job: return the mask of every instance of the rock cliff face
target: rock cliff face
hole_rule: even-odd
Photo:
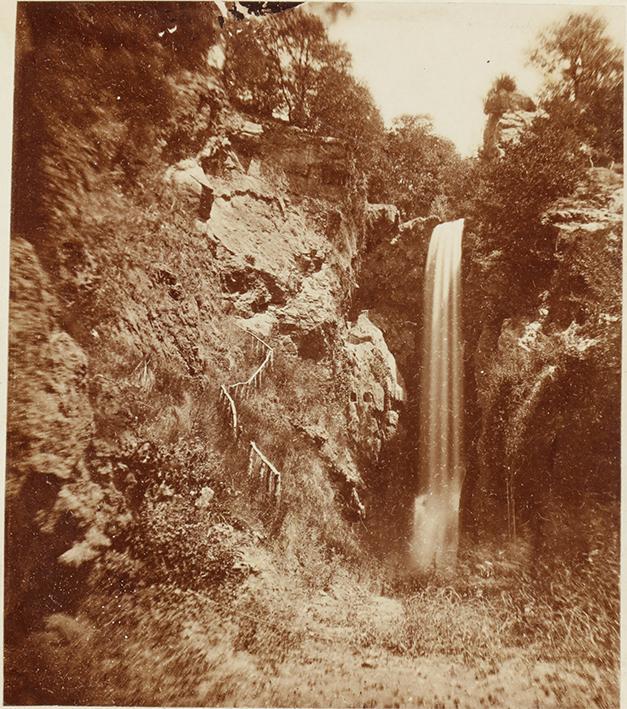
[[[618,495],[619,470],[620,310],[622,203],[622,175],[606,169],[592,169],[573,195],[554,205],[544,216],[545,223],[552,227],[555,240],[555,267],[547,288],[537,294],[537,309],[483,328],[475,351],[472,376],[477,391],[480,421],[476,436],[476,478],[468,507],[477,528],[486,529],[486,519],[501,530],[507,525],[511,534],[531,519],[537,543],[541,543],[543,525],[550,523],[550,507],[558,501],[567,509],[575,509],[592,495]]]
[[[153,175],[142,194],[126,194],[90,173],[92,188],[80,194],[80,205],[57,212],[58,238],[14,237],[11,253],[11,382],[9,404],[9,464],[7,481],[9,634],[16,638],[47,623],[51,613],[76,613],[92,576],[122,564],[142,564],[137,544],[154,546],[165,529],[157,510],[180,532],[176,516],[185,504],[201,518],[206,507],[237,510],[263,527],[268,502],[246,475],[246,470],[277,470],[282,488],[275,519],[285,519],[284,544],[293,536],[310,536],[319,548],[355,545],[358,533],[353,522],[370,518],[366,486],[397,435],[407,393],[396,360],[375,320],[352,304],[365,237],[366,205],[357,175],[341,142],[315,137],[279,123],[261,126],[226,108],[219,129],[199,152]],[[220,534],[208,538],[252,540],[237,530],[241,522],[221,520]],[[165,575],[182,573],[184,562],[155,562]],[[234,385],[231,410],[220,402],[220,385]],[[270,350],[273,366],[247,382]],[[247,460],[252,440],[264,457]]]
[[[503,147],[506,143],[516,141],[520,135],[531,123],[538,114],[536,107],[532,99],[516,91],[509,91],[504,88],[491,93],[486,101],[484,111],[488,118],[484,131],[483,142],[484,155],[488,158],[503,153]]]

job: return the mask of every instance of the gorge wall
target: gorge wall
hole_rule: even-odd
[[[203,80],[209,120],[198,149],[142,167],[131,189],[121,177],[120,154],[107,163],[104,145],[84,144],[70,131],[59,133],[62,146],[42,145],[46,201],[29,209],[27,190],[15,194],[20,211],[12,236],[5,602],[9,695],[13,700],[72,702],[78,697],[121,703],[147,694],[120,693],[114,673],[103,668],[103,695],[80,685],[81,638],[110,635],[119,657],[143,658],[142,636],[125,645],[127,603],[150,609],[184,591],[181,607],[202,592],[218,607],[245,606],[240,618],[271,617],[277,601],[302,592],[290,578],[298,577],[325,594],[333,573],[354,574],[365,587],[381,571],[376,557],[403,562],[418,479],[418,435],[424,268],[430,235],[439,217],[417,217],[401,224],[396,206],[366,203],[363,180],[345,143],[272,120],[261,122],[229,105],[218,61]],[[576,514],[587,502],[575,490],[606,500],[617,492],[620,281],[621,177],[617,170],[592,169],[575,193],[545,212],[546,226],[554,241],[553,267],[528,296],[534,307],[495,319],[482,311],[484,262],[472,234],[463,241],[467,476],[462,502],[467,539],[502,538],[531,529],[536,550],[549,538],[552,509],[563,499]],[[493,154],[529,122],[533,107],[523,96],[497,104],[485,135]],[[31,161],[28,101],[16,97],[24,144],[15,150],[23,164]],[[199,702],[196,685],[182,698],[179,684],[151,697]],[[195,629],[185,626],[180,657],[197,650]],[[103,114],[102,121],[113,145],[120,126]],[[20,673],[22,665],[36,668],[41,678]],[[235,642],[238,663],[252,662]],[[290,639],[271,636],[278,648]]]
[[[466,336],[475,353],[467,375],[468,384],[476,393],[474,447],[468,454],[475,473],[466,494],[475,501],[467,505],[471,526],[514,530],[516,524],[530,523],[535,530],[537,543],[541,543],[541,527],[551,525],[554,508],[563,504],[575,514],[590,514],[593,499],[617,499],[619,481],[620,301],[621,284],[622,174],[605,168],[591,169],[572,196],[559,201],[546,212],[545,219],[554,240],[555,267],[546,279],[539,279],[536,294],[537,309],[516,313],[501,321],[485,322]],[[482,264],[469,264],[466,291],[472,309]]]
[[[140,190],[127,191],[77,152],[69,157],[81,163],[82,183],[77,189],[63,172],[50,174],[48,199],[55,204],[54,222],[45,228],[22,218],[12,241],[7,516],[6,629],[14,650],[42,632],[65,638],[69,625],[104,578],[133,588],[140,579],[204,589],[231,577],[244,580],[257,571],[248,558],[275,544],[288,564],[310,568],[313,557],[359,559],[361,538],[376,503],[365,487],[379,477],[378,465],[401,432],[406,393],[403,378],[376,320],[353,306],[366,239],[373,231],[361,181],[342,142],[318,137],[279,122],[257,123],[231,109],[222,91],[219,68],[209,82],[213,104],[222,106],[199,152],[143,177]],[[262,482],[246,476],[251,439],[281,475],[281,499],[269,499]],[[220,400],[220,386],[246,381],[264,358],[260,340],[273,352],[273,368],[236,396],[237,426]],[[13,696],[28,692],[27,687],[13,686]]]
[[[468,233],[465,258],[464,315],[466,334],[466,427],[468,475],[463,506],[467,532],[477,541],[499,534],[529,542],[530,563],[543,550],[558,556],[578,553],[584,559],[599,543],[599,537],[618,540],[618,493],[620,482],[619,420],[621,265],[623,177],[621,164],[610,168],[587,168],[572,193],[552,203],[540,216],[539,224],[545,257],[531,272],[521,265],[515,280],[526,283],[522,301],[513,284],[492,275],[491,260],[503,258],[503,252],[486,252],[476,233]],[[517,142],[541,111],[534,111],[534,103],[517,93],[501,91],[485,103],[489,117],[484,138],[484,159],[507,159],[506,145]],[[562,536],[566,527],[572,535],[570,549],[564,549]],[[496,311],[486,308],[486,302],[497,299],[501,304]],[[615,548],[607,554],[616,563]]]

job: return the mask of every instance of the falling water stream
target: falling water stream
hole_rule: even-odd
[[[411,552],[415,566],[422,570],[434,569],[440,573],[454,569],[457,554],[460,494],[464,475],[462,448],[463,377],[460,302],[461,243],[464,219],[437,225],[431,236],[425,274],[423,356],[420,408],[420,462],[421,494],[415,498]]]

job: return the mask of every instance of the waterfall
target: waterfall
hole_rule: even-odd
[[[464,475],[462,455],[463,395],[462,386],[463,376],[460,303],[461,244],[464,219],[437,225],[431,236],[425,273],[423,351],[420,408],[420,494],[415,499],[411,552],[414,565],[421,570],[433,569],[446,572],[454,567],[457,555],[460,493]]]

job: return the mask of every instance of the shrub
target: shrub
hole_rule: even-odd
[[[494,89],[497,91],[504,90],[510,92],[515,91],[517,87],[515,79],[511,75],[507,74],[502,74],[494,81]]]
[[[542,214],[557,198],[569,194],[585,173],[585,162],[576,133],[565,129],[549,117],[541,116],[536,118],[529,129],[522,134],[519,141],[508,144],[503,155],[493,159],[480,161],[476,173],[477,186],[468,221],[469,229],[479,234],[478,248],[473,254],[473,259],[486,264],[483,290],[489,289],[492,278],[502,278],[505,272],[509,289],[498,289],[492,296],[500,299],[498,305],[512,315],[523,306],[528,298],[535,299],[545,278],[553,269],[554,232],[542,223]]]

